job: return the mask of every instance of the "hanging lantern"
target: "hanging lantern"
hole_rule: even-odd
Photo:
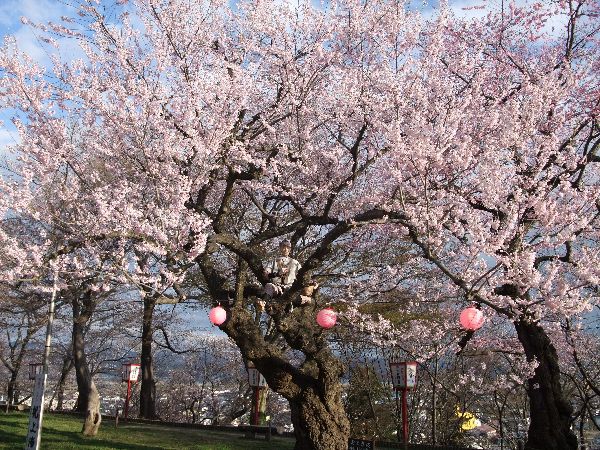
[[[220,325],[225,322],[227,315],[226,311],[221,306],[217,306],[217,307],[212,308],[209,313],[209,318],[212,324],[219,326]]]
[[[485,318],[483,312],[479,309],[473,306],[471,306],[463,310],[460,315],[460,322],[461,326],[465,329],[474,331],[478,329],[484,324]]]
[[[330,308],[326,308],[318,312],[316,320],[319,325],[325,329],[329,329],[333,327],[336,323],[337,319],[337,313]]]

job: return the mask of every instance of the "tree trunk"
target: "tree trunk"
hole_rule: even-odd
[[[10,356],[10,365],[5,362],[4,366],[8,369],[10,376],[7,387],[7,399],[6,410],[8,413],[10,406],[19,404],[19,390],[17,389],[18,383],[18,375],[21,369],[22,363],[30,340],[33,335],[39,328],[32,325],[31,321],[27,315],[27,326],[25,336],[21,339],[17,338],[16,342],[14,342],[14,347],[9,338]],[[21,325],[25,324],[25,319],[22,319]],[[18,336],[21,336],[20,331]]]
[[[266,417],[267,415],[268,388],[260,389],[258,396],[258,402],[257,406],[258,410],[258,425],[266,425],[267,423]]]
[[[312,387],[304,390],[296,400],[290,400],[291,416],[296,439],[295,450],[347,450],[350,427],[339,393],[325,398],[317,392],[316,388]]]
[[[153,316],[156,300],[153,296],[144,296],[144,303],[142,337],[141,360],[141,374],[142,378],[140,392],[140,418],[157,419],[156,408],[156,385],[154,377],[152,348],[153,338]]]
[[[560,374],[556,350],[542,327],[535,323],[529,323],[522,320],[514,323],[518,337],[524,348],[526,356],[529,361],[537,361],[538,365],[533,376],[528,382],[528,391],[531,423],[529,428],[526,449],[531,450],[575,450],[577,446],[577,440],[575,435],[570,429],[570,421],[573,410],[571,404],[563,397],[560,381]]]
[[[315,308],[297,308],[291,313],[286,313],[283,307],[277,317],[278,329],[286,335],[286,340],[294,348],[302,348],[306,357],[304,362],[300,367],[296,367],[286,360],[278,347],[265,341],[260,331],[255,325],[253,316],[246,309],[234,307],[229,315],[229,320],[221,327],[236,343],[240,349],[244,358],[253,362],[255,366],[265,378],[271,390],[283,396],[289,401],[296,440],[295,450],[347,450],[350,426],[342,401],[342,387],[340,379],[344,372],[344,367],[328,348],[324,333],[314,322]]]
[[[88,402],[85,414],[86,414],[84,424],[82,429],[82,433],[87,436],[95,436],[99,429],[101,421],[100,406],[100,401],[99,394],[93,380],[91,380],[90,390],[88,394]]]
[[[64,396],[64,386],[69,373],[73,366],[73,359],[69,354],[68,360],[66,357],[63,361],[63,366],[61,372],[61,376],[57,385],[56,391],[57,399],[57,403],[56,410],[63,410]]]
[[[100,401],[98,392],[91,375],[87,360],[84,337],[85,333],[85,325],[91,317],[91,313],[90,304],[86,305],[86,314],[82,313],[82,310],[79,298],[73,298],[73,326],[72,333],[73,361],[75,368],[78,391],[78,398],[76,406],[76,410],[85,414],[85,421],[82,430],[83,435],[93,436],[96,435],[100,425],[101,420],[100,409]],[[87,300],[92,301],[89,297]]]
[[[437,424],[436,420],[437,416],[437,381],[439,361],[438,362],[438,357],[436,354],[434,365],[434,373],[432,379],[432,397],[431,426],[432,424],[431,432],[432,444],[436,446],[436,430]]]
[[[18,372],[14,371],[9,372],[11,375],[8,381],[7,388],[7,398],[5,410],[6,414],[10,411],[10,407],[14,404],[16,404],[18,400],[15,400],[15,394],[18,392],[16,388],[17,386],[17,378]]]
[[[16,390],[17,378],[18,373],[15,371],[11,371],[11,375],[8,381],[7,390],[7,412],[9,408],[9,407],[13,405],[15,403],[14,398]]]

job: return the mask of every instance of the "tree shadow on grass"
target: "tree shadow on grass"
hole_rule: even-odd
[[[119,436],[114,436],[102,437],[102,427],[99,436],[95,437],[84,437],[79,430],[66,430],[62,427],[51,420],[44,420],[44,424],[42,430],[42,448],[63,449],[87,449],[144,450],[161,450],[165,447],[149,444],[127,442],[119,442]],[[17,449],[21,448],[25,445],[27,421],[28,417],[25,415],[21,416],[15,415],[0,416],[0,448],[5,449]],[[149,430],[144,434],[160,436],[159,430]]]
[[[114,428],[114,421],[107,420],[100,429],[98,436],[94,437],[83,436],[80,431],[82,424],[54,416],[49,416],[43,427],[42,436],[42,448],[57,450],[156,450],[175,449],[180,450],[193,448],[209,450],[226,449],[263,450],[267,448],[280,450],[285,449],[292,449],[293,443],[280,443],[249,440],[240,435],[216,432],[203,432],[199,430],[169,427],[149,426],[145,424],[124,424],[117,429]],[[24,448],[27,423],[27,416],[0,416],[0,450]]]
[[[80,431],[74,431],[56,430],[49,427],[45,430],[48,434],[41,439],[47,444],[50,444],[51,448],[71,448],[82,449],[89,448],[96,449],[135,450],[162,450],[164,447],[148,444],[125,442],[119,442],[117,437],[101,437],[102,429],[100,429],[100,436],[90,437],[83,436]]]
[[[54,449],[65,448],[90,448],[99,449],[103,448],[107,449],[124,450],[161,450],[164,448],[160,446],[115,442],[109,439],[97,438],[89,438],[83,437],[79,432],[69,432],[61,431],[58,437],[55,430],[48,429],[42,431],[42,447],[48,446]],[[22,448],[25,444],[25,433],[19,434],[6,432],[0,430],[0,447],[15,449]]]
[[[84,438],[78,433],[63,432],[60,440],[51,436],[42,438],[43,443],[52,445],[52,448],[79,448],[83,449],[88,448],[99,449],[103,448],[107,449],[124,450],[162,450],[163,447],[139,444],[117,442],[100,438]]]
[[[19,448],[25,446],[25,433],[21,436],[17,434],[11,433],[1,430],[0,431],[0,448],[3,446],[8,446],[5,448]]]

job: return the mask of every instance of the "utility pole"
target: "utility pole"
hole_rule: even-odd
[[[49,306],[45,345],[43,357],[43,369],[41,373],[36,375],[34,389],[29,417],[28,431],[25,446],[25,450],[39,450],[40,446],[43,415],[44,409],[44,398],[46,383],[48,372],[48,364],[51,345],[52,331],[55,309],[55,302],[57,290],[58,269],[55,268],[52,292]]]

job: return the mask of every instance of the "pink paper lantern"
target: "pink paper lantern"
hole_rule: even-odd
[[[225,322],[227,315],[226,311],[221,306],[217,306],[217,307],[212,308],[209,313],[209,318],[212,324],[219,326],[220,325]]]
[[[479,309],[473,306],[471,306],[463,310],[460,315],[460,323],[463,328],[474,331],[480,328],[484,324],[485,318],[483,312]]]
[[[317,323],[322,327],[326,329],[332,328],[336,324],[337,318],[337,313],[330,308],[326,308],[319,311],[316,318]]]

